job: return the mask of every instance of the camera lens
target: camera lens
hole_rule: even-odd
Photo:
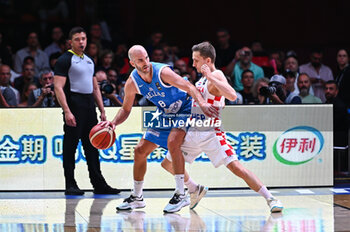
[[[276,87],[272,86],[264,86],[260,88],[259,91],[260,95],[267,97],[268,97],[276,92]]]
[[[109,94],[113,93],[114,89],[114,87],[112,85],[108,84],[103,87],[103,91],[107,94]]]
[[[102,80],[104,81],[100,82],[100,90],[105,93],[108,94],[109,94],[113,93],[114,89],[113,85],[109,84],[106,80]]]

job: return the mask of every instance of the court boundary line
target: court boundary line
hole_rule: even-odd
[[[273,187],[265,186],[269,189],[288,189],[293,188],[297,189],[302,188],[330,188],[330,187],[334,188],[336,186],[332,185],[324,185],[320,186],[282,186],[284,187],[274,186]],[[62,192],[66,191],[63,189],[59,189],[61,190],[0,190],[0,193],[17,192]],[[209,185],[210,190],[250,190],[250,188],[248,187],[210,187]],[[160,188],[156,189],[152,188],[153,189],[149,189],[145,188],[147,189],[143,189],[143,191],[153,192],[154,191],[172,191],[175,189],[173,188]],[[80,189],[83,191],[87,192],[91,192],[94,190],[92,189]],[[133,189],[118,189],[123,192],[127,191],[131,191]]]
[[[345,206],[337,204],[338,203],[333,203],[334,206],[337,206],[345,209],[350,210],[350,207]]]

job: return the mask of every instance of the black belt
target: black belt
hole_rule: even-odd
[[[90,93],[82,93],[72,92],[71,90],[70,94],[72,95],[85,96],[90,96],[94,94]]]

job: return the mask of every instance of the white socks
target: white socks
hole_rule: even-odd
[[[184,174],[177,174],[173,175],[175,176],[176,187],[175,192],[176,190],[179,194],[184,195]]]
[[[143,193],[143,185],[144,181],[135,181],[134,179],[134,186],[133,193],[132,195],[134,196],[141,197]]]
[[[189,193],[192,193],[196,191],[198,184],[194,182],[191,178],[190,176],[189,179],[184,183],[188,189]]]
[[[258,193],[266,199],[273,197],[273,196],[266,187],[267,186],[262,186],[258,192]]]

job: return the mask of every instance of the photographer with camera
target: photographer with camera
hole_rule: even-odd
[[[252,57],[253,55],[251,49],[247,47],[242,48],[236,52],[236,55],[234,59],[227,67],[225,71],[225,73],[230,72],[229,75],[231,75],[231,81],[236,92],[242,91],[244,89],[243,85],[241,81],[241,78],[243,71],[247,70],[251,70],[254,74],[254,81],[255,81],[260,78],[264,77],[264,72],[262,68],[252,62]]]
[[[98,71],[97,71],[95,75],[102,95],[103,105],[106,106],[121,106],[123,101],[121,97],[117,94],[115,93],[116,88],[113,84],[108,81],[106,72],[105,72],[102,70]]]
[[[286,79],[281,75],[275,75],[271,77],[271,78],[268,86],[264,86],[259,89],[259,94],[265,97],[268,104],[301,104],[301,99],[297,94],[287,91],[286,86]]]
[[[55,96],[53,83],[54,79],[54,75],[52,70],[48,69],[45,69],[40,72],[39,77],[39,81],[42,87],[37,89],[33,90],[29,96],[28,101],[28,106],[35,107],[52,107],[57,106]]]

